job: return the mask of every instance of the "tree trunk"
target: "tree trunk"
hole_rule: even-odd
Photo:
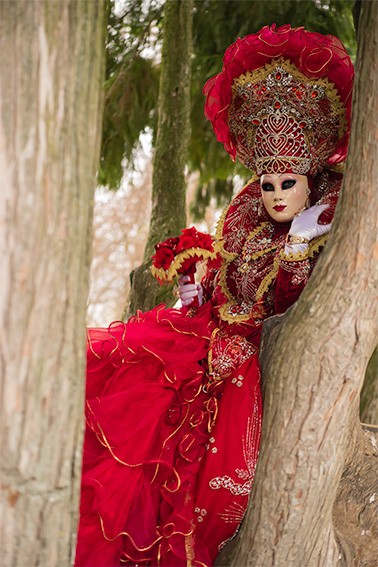
[[[147,310],[162,301],[169,303],[173,300],[170,288],[161,288],[150,274],[151,258],[155,244],[171,236],[177,236],[186,224],[185,199],[185,178],[184,174],[189,140],[191,50],[192,52],[192,18],[193,0],[166,0],[164,11],[163,45],[158,107],[158,125],[153,170],[152,210],[148,240],[144,254],[143,264],[131,274],[131,289],[125,313],[132,314],[138,309]]]
[[[65,0],[20,2],[4,0],[0,4],[1,67],[0,74],[1,127],[0,180],[1,194],[0,222],[1,262],[0,328],[1,332],[0,359],[2,378],[1,414],[2,418],[1,498],[2,516],[1,560],[4,566],[68,566],[72,560],[77,524],[77,509],[82,447],[85,337],[85,319],[91,235],[93,193],[99,154],[105,29],[104,4],[101,0],[83,1]]]
[[[362,422],[368,424],[378,424],[378,347],[376,347],[367,367],[364,383],[361,393],[360,412],[360,417]]]
[[[262,344],[262,364],[266,382],[262,446],[249,508],[239,537],[230,551],[226,548],[216,562],[220,565],[275,567],[374,566],[378,555],[376,547],[378,532],[376,520],[377,478],[377,437],[373,438],[375,428],[369,428],[369,439],[363,434],[358,417],[359,397],[367,364],[377,343],[378,327],[378,305],[376,294],[378,275],[377,212],[378,208],[376,146],[378,91],[377,32],[378,20],[375,2],[362,2],[358,41],[357,73],[351,145],[344,186],[329,243],[318,263],[310,282],[298,302],[285,317],[284,325],[279,324]]]

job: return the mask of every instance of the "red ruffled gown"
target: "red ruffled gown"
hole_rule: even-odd
[[[146,313],[139,312],[126,323],[114,322],[106,329],[89,329],[88,334],[88,355],[86,401],[86,420],[79,532],[76,559],[76,567],[106,567],[122,565],[207,566],[212,564],[219,550],[236,532],[245,512],[254,475],[259,447],[262,416],[259,367],[257,353],[263,320],[274,313],[282,312],[297,299],[307,281],[327,236],[311,241],[308,255],[285,257],[283,253],[284,243],[290,224],[277,224],[259,212],[260,186],[253,181],[233,200],[220,221],[217,234],[220,245],[219,258],[210,265],[203,281],[207,301],[194,313],[190,310],[167,309],[162,305]],[[325,223],[332,217],[341,179],[339,174],[326,172],[317,184],[318,193],[313,193],[313,201],[331,203]]]

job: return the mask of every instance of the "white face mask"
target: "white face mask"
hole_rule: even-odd
[[[295,214],[305,208],[307,199],[309,193],[308,180],[306,176],[302,175],[287,173],[282,174],[265,174],[261,176],[260,181],[262,200],[267,212],[271,218],[277,222],[289,222],[294,218]]]

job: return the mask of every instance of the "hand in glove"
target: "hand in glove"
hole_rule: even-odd
[[[315,205],[307,209],[294,217],[288,235],[288,241],[285,246],[285,254],[303,252],[308,248],[308,243],[315,238],[329,232],[332,223],[322,225],[317,223],[320,216],[330,205],[324,205]]]
[[[203,301],[203,290],[201,284],[197,283],[188,283],[191,279],[189,275],[184,275],[179,278],[178,283],[179,295],[181,302],[183,306],[187,306],[192,303],[194,298],[197,297],[199,305],[202,305]]]

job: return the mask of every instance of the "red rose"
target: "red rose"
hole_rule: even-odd
[[[175,257],[171,249],[167,246],[161,244],[156,247],[156,252],[152,259],[153,259],[153,263],[156,268],[162,268],[167,271]]]
[[[196,234],[195,236],[196,229],[194,227],[187,229],[183,229],[179,239],[179,242],[177,246],[177,252],[180,252],[191,248],[196,247]]]
[[[179,237],[172,237],[167,239],[163,242],[158,244],[157,247],[161,246],[170,248],[175,255],[176,253],[176,247],[179,241]]]
[[[198,244],[196,245],[200,248],[203,248],[207,250],[213,250],[213,240],[211,236],[209,234],[198,232],[198,240],[197,238]]]
[[[179,241],[177,248],[177,253],[192,248],[199,248],[212,249],[212,238],[207,234],[199,232],[195,227],[190,227],[192,228],[183,229]]]

